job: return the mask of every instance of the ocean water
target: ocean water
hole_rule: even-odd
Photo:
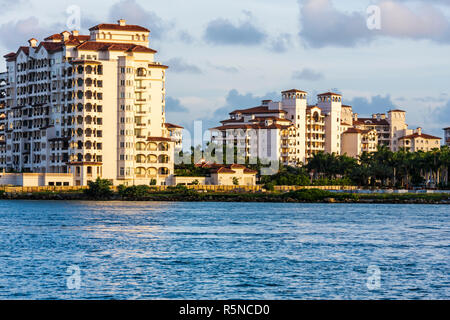
[[[311,204],[234,203],[94,202],[19,201],[0,201],[0,299],[450,299],[450,207],[442,205]]]

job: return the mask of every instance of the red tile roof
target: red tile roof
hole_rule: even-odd
[[[217,169],[213,169],[209,172],[214,173],[223,173],[232,174],[237,173],[233,170],[225,167],[222,167]]]
[[[102,42],[87,41],[77,46],[77,50],[84,50],[105,51],[109,51],[107,50],[116,51],[139,52],[152,53],[156,53],[157,51],[147,47],[139,45],[122,43]]]
[[[290,90],[282,91],[282,93],[295,93],[299,92],[302,93],[306,93],[308,92],[296,89],[292,89]]]
[[[38,50],[43,46],[49,53],[54,52],[62,51],[63,49],[63,45],[62,43],[48,42],[41,42],[38,47],[37,50]]]
[[[69,36],[69,40],[65,43],[74,41],[79,43],[84,42],[90,40],[90,35],[81,35],[75,36],[72,34],[70,34]],[[44,39],[44,41],[53,40],[62,40],[62,35],[60,34],[54,34]]]
[[[212,130],[224,130],[245,129],[286,129],[292,127],[296,127],[292,124],[287,125],[273,124],[269,125],[253,124],[238,124],[236,125],[226,125],[213,128],[209,129]]]
[[[21,51],[22,51],[27,55],[29,55],[29,50],[30,48],[26,46],[23,46],[19,47],[19,48],[17,52],[17,54]]]
[[[90,28],[89,31],[98,30],[111,30],[130,31],[147,32],[151,32],[148,29],[137,25],[126,25],[122,26],[118,24],[100,24]]]
[[[423,133],[419,135],[418,133],[414,133],[414,134],[409,135],[399,138],[399,140],[406,139],[424,138],[425,139],[437,139],[441,140],[441,138],[439,137],[434,136],[426,134]]]
[[[284,110],[270,109],[266,106],[258,106],[260,107],[256,107],[245,109],[240,109],[232,111],[230,114],[234,114],[238,113],[245,114],[264,113],[288,113]]]
[[[148,136],[147,141],[157,141],[170,142],[173,141],[169,138],[165,137],[149,137]]]
[[[181,126],[176,125],[169,123],[166,122],[165,125],[167,128],[178,128],[183,129],[183,127]]]
[[[374,130],[375,129],[369,130],[363,130],[356,128],[351,128],[347,129],[344,133],[344,134],[349,133],[358,133],[365,134],[370,132]]]
[[[389,125],[389,123],[386,119],[362,118],[358,118],[358,120],[356,120],[355,119],[354,124],[363,125]]]
[[[344,133],[344,134],[357,133],[363,133],[363,130],[355,128],[351,128],[347,129]]]
[[[327,93],[318,94],[318,96],[325,96],[332,95],[341,96],[341,95],[336,93],[330,92],[325,92]]]
[[[7,58],[15,57],[16,55],[16,53],[15,52],[11,52],[7,54],[2,57]]]

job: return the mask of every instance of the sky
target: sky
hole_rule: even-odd
[[[129,24],[138,24],[151,29],[150,47],[158,51],[156,60],[170,66],[167,75],[166,121],[191,129],[195,120],[203,121],[203,129],[218,126],[220,120],[226,119],[232,110],[259,105],[262,99],[280,100],[280,91],[294,88],[308,91],[310,104],[316,103],[316,94],[332,90],[343,94],[343,104],[353,105],[353,110],[363,116],[386,112],[390,109],[399,108],[407,111],[407,122],[411,128],[422,127],[424,132],[443,137],[443,128],[450,126],[450,0],[278,0],[244,0],[236,1],[176,0],[158,1],[148,0],[78,1],[20,0],[0,0],[0,52],[7,53],[14,51],[32,37],[42,40],[45,36],[66,30],[72,6],[77,5],[80,11],[81,31],[86,34],[90,26],[105,22],[115,23],[119,18],[125,18]],[[5,63],[1,61],[0,71],[5,71]]]

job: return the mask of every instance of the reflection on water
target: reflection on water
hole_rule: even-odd
[[[93,202],[0,201],[0,299],[273,299],[450,299],[449,262],[450,255],[449,206],[405,205],[230,203]],[[80,267],[81,288],[76,291],[67,288],[68,270],[70,266]],[[368,268],[372,264],[381,270],[379,290],[369,290],[367,286]]]

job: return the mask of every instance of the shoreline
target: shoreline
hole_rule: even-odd
[[[45,200],[72,201],[127,201],[150,202],[238,202],[287,203],[323,203],[334,204],[339,203],[384,204],[437,204],[446,205],[450,204],[450,195],[442,193],[424,194],[409,193],[399,194],[366,194],[344,193],[334,193],[315,189],[282,193],[269,192],[261,193],[202,193],[183,190],[179,191],[161,192],[151,192],[147,194],[131,196],[123,196],[118,193],[114,193],[107,197],[93,197],[81,192],[66,192],[4,193],[0,194],[0,200]]]

